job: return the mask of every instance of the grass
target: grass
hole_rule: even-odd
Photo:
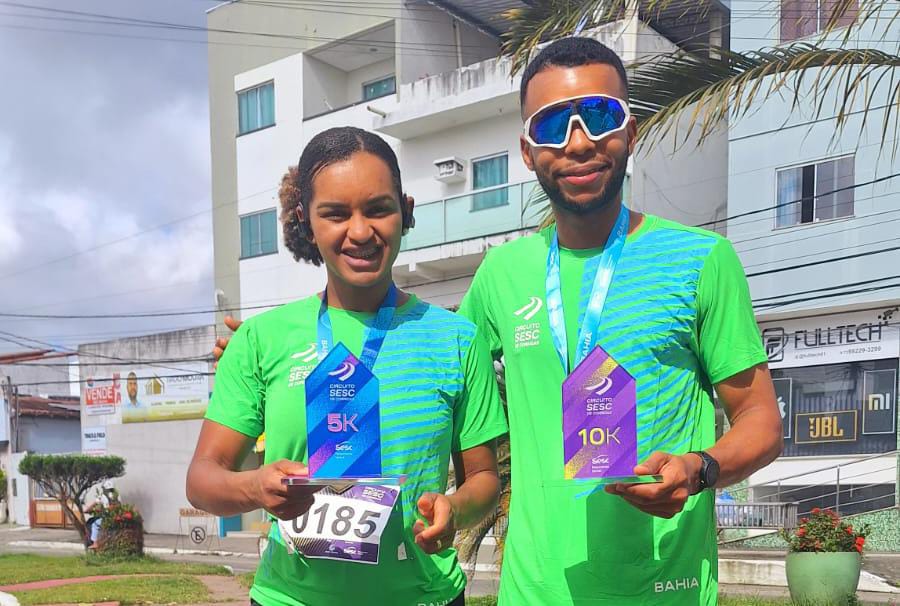
[[[254,581],[255,572],[248,572],[238,575],[235,577],[242,587],[249,589],[252,585]]]
[[[192,564],[166,561],[150,557],[130,559],[113,559],[97,556],[48,556],[25,554],[0,554],[0,585],[6,585],[53,579],[73,578],[100,575],[135,574],[228,575],[229,573],[224,567],[201,564]]]
[[[33,606],[45,604],[74,603],[106,601],[119,601],[123,606],[141,604],[186,604],[202,602],[209,599],[209,592],[200,580],[190,576],[179,575],[167,577],[159,577],[129,578],[66,586],[49,589],[13,592],[22,606]]]
[[[776,600],[768,599],[752,596],[720,596],[718,602],[719,606],[791,606],[790,600]],[[466,599],[466,606],[495,606],[497,601],[495,596],[485,596],[483,597],[470,597]]]

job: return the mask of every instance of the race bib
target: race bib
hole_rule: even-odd
[[[293,520],[279,520],[278,525],[282,536],[287,544],[305,557],[349,561],[368,564],[378,564],[381,538],[400,492],[399,487],[354,485],[339,493],[328,486],[315,494],[313,506],[303,515]]]

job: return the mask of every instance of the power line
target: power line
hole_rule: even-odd
[[[756,272],[748,273],[746,277],[755,277],[810,267],[846,260],[865,257],[900,250],[900,246],[893,247],[838,257],[795,265]]]
[[[77,350],[65,347],[59,347],[51,343],[31,338],[18,335],[4,331],[0,331],[0,340],[8,341],[29,349],[33,346],[24,345],[16,340],[36,343],[44,347],[49,347],[55,350],[59,349],[80,355],[95,357],[123,362],[129,362],[133,360],[87,351],[81,353]],[[145,365],[180,372],[184,370],[156,364],[150,361]]]
[[[124,319],[170,317],[211,314],[225,311],[230,312],[248,310],[264,309],[279,306],[273,305],[241,306],[224,309],[211,309],[184,311],[180,310],[153,313],[107,314],[30,314],[6,312],[0,312],[0,317],[23,319],[67,320],[72,319]],[[734,219],[769,211],[785,206],[802,202],[802,198],[796,200],[780,203],[751,211],[744,212],[712,222],[702,223],[695,227],[701,227],[729,222]],[[900,175],[900,172],[890,175],[825,192],[819,194],[819,196],[829,195],[885,181]],[[747,274],[748,278],[783,271],[824,263],[829,263],[843,259],[855,258],[855,256],[844,257],[828,259],[813,263],[774,269]],[[896,249],[884,249],[860,254],[856,256],[863,256],[888,252]],[[200,281],[188,281],[170,285],[164,287],[172,287],[195,283]],[[112,295],[106,294],[91,298],[108,298]],[[140,291],[131,290],[121,294],[133,294]],[[737,224],[743,225],[760,220],[756,220]],[[271,267],[258,271],[273,271]],[[163,287],[154,287],[146,290],[156,290]],[[773,244],[770,246],[780,246],[780,244]],[[871,245],[876,243],[867,243]]]

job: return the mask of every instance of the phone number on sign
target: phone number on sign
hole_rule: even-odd
[[[850,355],[868,353],[878,353],[882,351],[882,346],[878,345],[874,345],[872,346],[861,347],[845,349],[840,352],[843,355]]]

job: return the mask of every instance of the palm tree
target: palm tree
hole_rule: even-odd
[[[682,143],[696,131],[699,145],[727,119],[740,120],[761,101],[783,94],[792,100],[792,111],[811,103],[817,119],[829,113],[828,104],[834,101],[825,91],[842,91],[835,114],[838,135],[855,109],[857,100],[862,102],[864,124],[871,110],[886,109],[882,122],[883,146],[891,129],[897,132],[900,110],[899,45],[889,37],[900,14],[897,0],[831,0],[831,12],[818,35],[808,41],[744,52],[732,52],[721,48],[685,49],[652,57],[638,65],[631,82],[631,107],[639,122],[639,143],[650,148],[675,129],[676,119],[689,109],[689,126],[676,137]],[[510,10],[505,16],[511,23],[501,53],[512,57],[514,70],[522,67],[539,43],[573,34],[580,30],[619,18],[636,7],[632,0],[548,0],[523,9]],[[640,0],[641,15],[651,18],[664,12],[705,10],[712,0]],[[852,35],[869,23],[880,37],[876,42],[895,45],[892,52],[855,45]],[[836,30],[850,24],[839,36]]]

